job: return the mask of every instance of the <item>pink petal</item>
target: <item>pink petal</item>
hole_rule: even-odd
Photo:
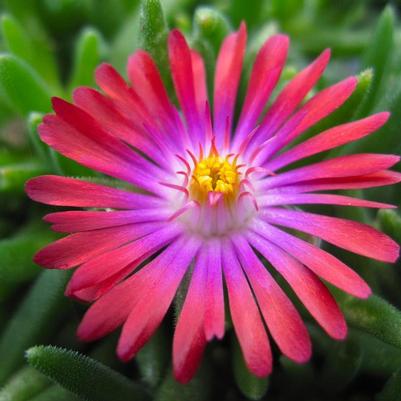
[[[207,274],[204,299],[205,301],[205,325],[204,329],[206,338],[209,341],[215,336],[220,339],[224,336],[225,322],[224,297],[222,274],[222,267],[220,241],[211,239],[207,245]]]
[[[95,230],[103,228],[121,226],[121,225],[139,223],[159,221],[167,221],[171,213],[163,212],[158,209],[138,209],[140,210],[118,211],[113,211],[109,212],[103,211],[74,211],[58,212],[49,214],[44,217],[45,221],[53,224],[52,229],[58,232],[69,232],[67,233]]]
[[[218,148],[222,148],[226,131],[231,132],[231,126],[233,122],[233,117],[235,102],[241,74],[243,59],[245,53],[246,39],[246,25],[242,23],[238,32],[232,33],[226,37],[220,49],[216,64],[214,84],[214,132],[216,136],[216,144]]]
[[[234,239],[238,257],[247,276],[255,295],[260,309],[269,331],[283,354],[289,358],[299,363],[307,362],[311,355],[311,341],[307,330],[299,314],[289,299],[277,284],[250,247],[246,240],[237,236]]]
[[[240,145],[248,133],[252,131],[271,94],[277,83],[285,63],[287,56],[289,44],[289,37],[279,34],[270,37],[265,43],[258,53],[253,66],[247,92],[239,121],[234,138],[235,149],[238,149]]]
[[[222,256],[224,276],[226,281],[227,286],[230,310],[234,328],[240,344],[246,365],[253,374],[259,377],[264,377],[271,373],[272,367],[272,357],[268,339],[260,314],[248,283],[245,277],[238,260],[230,243],[226,241],[222,245]]]
[[[160,163],[165,167],[168,166],[160,149],[154,141],[154,138],[148,136],[144,128],[131,120],[126,119],[115,106],[112,100],[107,98],[92,88],[80,87],[73,92],[73,97],[75,104],[94,118],[102,127],[106,131],[113,136],[122,140],[146,154],[150,158]]]
[[[366,282],[355,272],[346,265],[332,255],[321,249],[311,244],[259,220],[253,223],[253,230],[262,237],[275,244],[304,264],[317,275],[335,286],[356,297],[362,298],[366,298],[372,293]]]
[[[137,352],[147,341],[159,325],[170,305],[183,276],[192,260],[195,256],[200,245],[198,240],[193,238],[188,240],[178,241],[169,248],[171,250],[170,259],[163,264],[163,266],[159,267],[157,275],[147,282],[143,287],[141,291],[142,295],[139,301],[136,303],[123,327],[117,349],[117,353],[122,360],[126,361],[132,358]]]
[[[192,66],[194,81],[194,90],[197,108],[200,117],[204,116],[205,108],[206,104],[208,101],[206,79],[206,74],[204,62],[201,55],[195,50],[191,49],[191,58]]]
[[[345,339],[347,332],[347,328],[345,320],[334,298],[313,272],[306,268],[294,258],[270,241],[265,240],[261,237],[255,234],[250,234],[249,236],[251,243],[273,266],[284,278],[290,285],[296,294],[311,314],[330,336],[336,339]]]
[[[74,293],[83,289],[97,285],[106,280],[117,275],[120,271],[128,269],[127,274],[135,270],[143,261],[175,239],[179,235],[181,231],[174,223],[164,228],[160,227],[156,230],[134,241],[120,247],[96,256],[80,266],[74,273],[68,285],[68,295],[74,295]]]
[[[274,102],[266,114],[262,122],[258,135],[261,140],[264,141],[272,137],[275,132],[293,112],[300,103],[320,78],[328,63],[330,58],[330,50],[326,49],[317,59],[293,78],[286,86]]]
[[[326,241],[355,253],[382,261],[389,262],[395,262],[399,255],[399,246],[388,236],[368,225],[354,221],[333,217],[276,208],[270,208],[262,210],[260,217],[271,223],[285,226],[316,236]]]
[[[41,249],[34,257],[34,262],[46,268],[67,269],[76,266],[98,255],[141,237],[153,231],[160,224],[156,223],[149,223],[140,225],[128,225],[116,227],[112,227],[94,231],[75,233],[54,242]]]
[[[281,193],[271,193],[258,197],[258,205],[262,207],[266,207],[280,205],[291,205],[314,204],[324,204],[348,206],[376,208],[395,208],[394,205],[379,202],[375,202],[362,199],[358,199],[347,196],[327,194],[303,194]]]
[[[161,275],[170,264],[177,252],[177,243],[171,245],[158,256],[137,273],[121,283],[117,285],[104,295],[91,306],[86,313],[78,329],[78,336],[85,341],[91,341],[100,338],[114,330],[119,326],[127,319],[133,308],[145,295],[147,300],[149,300],[149,295],[146,291],[150,282],[161,278]]]
[[[270,145],[270,152],[264,156],[268,158],[278,150],[282,148],[294,140],[309,128],[322,119],[330,114],[345,102],[353,92],[357,83],[357,79],[354,77],[350,77],[342,81],[323,90],[310,99],[298,112],[294,114],[283,127],[282,130],[278,131],[275,138],[276,142]],[[295,129],[288,133],[286,132],[285,128],[286,124],[291,125],[291,120],[298,121],[300,117],[302,119]],[[284,131],[284,135],[280,134]]]
[[[299,160],[307,157],[342,145],[359,139],[375,131],[385,124],[389,117],[389,113],[385,112],[370,116],[366,118],[337,126],[329,129],[299,144],[264,164],[266,168],[273,171]]]
[[[371,154],[353,154],[326,160],[288,171],[265,179],[262,185],[262,189],[272,188],[304,181],[326,178],[337,178],[371,174],[390,167],[397,163],[401,157],[393,155]]]
[[[280,192],[291,193],[312,192],[326,190],[351,189],[357,189],[370,188],[390,185],[401,182],[401,173],[385,170],[374,173],[359,176],[324,178],[322,179],[308,180],[282,187],[280,187]]]
[[[199,143],[203,144],[204,134],[200,125],[200,117],[198,112],[192,63],[191,51],[183,35],[176,29],[170,32],[168,40],[169,59],[174,85],[181,108],[186,119],[190,136],[195,146]]]
[[[202,248],[199,253],[195,262],[194,268],[187,294],[175,329],[173,343],[173,357],[174,375],[177,380],[182,383],[188,382],[193,376],[197,368],[202,357],[206,342],[204,331],[205,295],[207,272],[207,252]]]
[[[161,199],[150,196],[96,184],[72,178],[48,175],[34,178],[26,182],[25,189],[29,197],[38,202],[56,206],[86,207],[130,209],[161,207]]]

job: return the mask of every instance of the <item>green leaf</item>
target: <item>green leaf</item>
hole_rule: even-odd
[[[29,399],[29,401],[82,401],[82,399],[74,394],[58,385],[52,385],[36,396],[36,397]]]
[[[37,275],[41,270],[32,260],[34,253],[55,237],[49,230],[43,230],[42,226],[36,224],[31,226],[26,227],[13,237],[8,238],[0,241],[0,302],[20,285],[27,282]]]
[[[384,342],[401,349],[401,312],[387,302],[376,295],[372,295],[366,300],[357,299],[347,295],[341,295],[338,299],[347,321],[350,326],[372,335]]]
[[[267,378],[259,378],[253,375],[249,370],[246,365],[239,345],[237,341],[233,335],[232,348],[232,360],[234,375],[235,380],[238,387],[245,397],[252,400],[259,400],[266,394],[268,387],[269,382]]]
[[[140,38],[139,47],[149,52],[159,68],[162,77],[170,92],[172,91],[171,74],[170,75],[167,47],[167,43],[168,29],[164,14],[162,5],[159,0],[142,0],[141,3],[139,24],[140,28]]]
[[[243,20],[250,26],[254,25],[262,19],[263,4],[266,2],[258,0],[248,0],[246,3],[242,0],[233,0],[229,1],[230,7],[228,11],[235,25],[239,25]]]
[[[81,86],[95,86],[94,73],[95,69],[98,65],[103,57],[104,49],[103,41],[100,33],[96,30],[92,28],[85,28],[82,32],[77,40],[75,49],[74,64],[73,70],[69,87],[70,91],[76,87]]]
[[[77,352],[60,348],[53,346],[35,346],[26,351],[26,357],[29,364],[68,390],[78,395],[84,399],[92,401],[108,401],[113,400],[126,401],[130,401],[134,400],[138,401],[150,399],[143,387],[135,383],[119,373],[92,359]]]
[[[50,271],[45,271],[41,274],[8,323],[0,338],[0,353],[1,357],[0,372],[0,385],[24,362],[24,351],[29,347],[40,341],[45,341],[51,337],[61,321],[65,318],[65,309],[68,304],[63,293],[69,274],[65,271]]]
[[[46,112],[50,111],[50,93],[45,83],[36,72],[27,64],[22,60],[12,55],[4,54],[0,56],[0,96],[7,101],[14,110],[22,116],[26,116],[32,111]]]
[[[166,334],[161,327],[152,337],[149,341],[140,351],[136,357],[136,361],[143,380],[150,386],[154,387],[161,381],[162,377],[165,372],[168,361],[168,355],[167,351],[169,347]]]
[[[24,183],[30,178],[44,173],[45,170],[42,164],[37,161],[28,160],[19,163],[11,164],[0,167],[0,193],[13,192],[23,192]]]
[[[216,56],[224,39],[231,31],[231,27],[225,15],[212,7],[201,6],[196,9],[194,15],[194,31],[193,35],[195,38],[199,38],[209,43],[212,47]]]
[[[358,112],[358,117],[366,116],[375,106],[380,95],[383,82],[387,76],[386,73],[391,60],[394,44],[394,12],[391,6],[387,6],[382,13],[378,21],[375,31],[366,51],[363,64],[364,68],[373,68],[374,72],[374,76],[369,93],[369,96],[365,99],[363,104]]]
[[[210,401],[212,398],[211,378],[210,371],[206,366],[201,366],[192,380],[188,383],[183,385],[176,381],[173,376],[173,372],[169,370],[166,375],[164,380],[158,389],[154,398],[155,401]]]
[[[383,389],[376,397],[376,401],[401,401],[401,368],[396,371],[386,383]]]
[[[381,230],[390,236],[394,239],[399,243],[401,243],[401,217],[397,211],[388,209],[383,209],[378,212],[378,219]]]
[[[49,379],[31,367],[26,367],[16,373],[4,387],[0,391],[0,401],[27,401],[38,394],[51,384],[50,383]]]
[[[19,21],[10,15],[3,15],[1,21],[2,34],[4,38],[6,48],[9,52],[23,60],[34,68],[56,93],[60,93],[61,88],[58,76],[56,63],[53,54],[50,49],[51,48],[46,37],[40,40],[30,36],[21,25]]]

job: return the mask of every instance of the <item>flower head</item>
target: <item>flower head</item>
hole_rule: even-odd
[[[246,29],[243,25],[224,40],[217,60],[212,109],[209,105],[204,64],[199,54],[188,46],[182,34],[175,29],[170,33],[168,43],[171,72],[180,108],[176,108],[169,98],[155,64],[146,52],[139,50],[128,61],[129,84],[107,63],[96,70],[96,80],[103,93],[84,87],[75,90],[72,104],[57,98],[53,99],[54,114],[45,117],[39,129],[42,140],[59,152],[85,166],[125,183],[118,188],[60,176],[43,176],[28,181],[27,192],[32,199],[51,205],[91,209],[51,213],[45,217],[54,230],[70,235],[47,246],[36,255],[35,262],[47,268],[67,269],[77,267],[66,291],[67,295],[92,303],[77,332],[82,340],[95,340],[122,326],[117,352],[121,359],[128,360],[134,356],[161,323],[185,274],[189,274],[190,282],[174,333],[173,360],[175,377],[184,383],[193,376],[207,342],[215,337],[222,338],[225,330],[224,285],[227,289],[230,314],[248,368],[257,376],[267,376],[272,370],[271,348],[264,324],[281,351],[295,362],[306,362],[311,355],[311,344],[308,332],[297,310],[260,259],[261,254],[287,282],[315,319],[332,338],[343,339],[347,331],[342,313],[321,279],[357,297],[366,298],[371,293],[368,285],[356,272],[325,250],[294,235],[292,230],[303,232],[355,253],[379,260],[393,262],[398,256],[398,244],[372,227],[357,222],[295,210],[293,205],[322,204],[377,208],[388,208],[393,206],[321,191],[367,188],[401,182],[401,174],[387,170],[400,159],[394,155],[358,154],[333,158],[290,169],[286,167],[300,160],[369,135],[386,122],[389,113],[381,113],[329,129],[292,146],[288,146],[312,126],[344,103],[356,87],[356,78],[348,78],[317,93],[305,103],[300,104],[321,76],[329,60],[330,52],[326,51],[292,79],[264,112],[285,64],[289,42],[285,35],[270,36],[257,55],[238,122],[233,117],[246,43]]]

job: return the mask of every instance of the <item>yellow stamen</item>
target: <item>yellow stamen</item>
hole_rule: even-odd
[[[200,202],[204,202],[208,197],[208,192],[218,192],[224,195],[225,200],[230,201],[234,199],[237,194],[239,186],[239,176],[240,174],[237,169],[236,158],[231,162],[229,161],[229,157],[223,158],[219,156],[214,145],[208,157],[202,159],[196,163],[192,177],[190,187],[190,193],[192,198]]]

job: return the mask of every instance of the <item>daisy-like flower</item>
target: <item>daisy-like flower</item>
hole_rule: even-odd
[[[359,154],[337,157],[290,169],[286,167],[300,160],[369,135],[385,123],[389,115],[383,112],[329,129],[292,147],[287,146],[346,101],[356,87],[356,77],[348,78],[319,92],[302,105],[303,100],[321,76],[331,54],[327,49],[311,64],[296,75],[263,113],[285,65],[289,42],[285,34],[269,37],[257,55],[238,122],[234,124],[234,111],[246,44],[246,27],[242,26],[225,39],[218,56],[214,81],[213,107],[209,107],[204,63],[200,55],[190,48],[179,30],[173,30],[168,37],[169,62],[180,110],[169,99],[155,64],[145,51],[139,50],[129,58],[127,71],[129,84],[108,64],[103,64],[96,70],[96,81],[103,93],[84,86],[75,90],[72,104],[58,98],[53,99],[54,114],[45,117],[39,129],[42,140],[61,154],[85,166],[124,182],[119,188],[58,176],[41,176],[28,181],[26,189],[31,198],[44,204],[91,209],[56,212],[45,217],[54,230],[69,235],[43,248],[35,257],[36,262],[46,268],[65,269],[77,267],[66,290],[68,296],[93,303],[86,313],[77,332],[82,340],[95,340],[122,326],[117,352],[123,361],[131,359],[148,340],[162,321],[184,276],[188,274],[189,284],[175,330],[173,342],[173,361],[175,377],[184,383],[194,375],[207,342],[216,337],[221,340],[225,331],[224,285],[233,325],[249,370],[257,376],[267,376],[272,370],[272,357],[267,330],[284,355],[301,364],[311,356],[311,341],[300,315],[261,260],[261,254],[285,280],[321,327],[334,339],[343,339],[347,332],[346,323],[338,306],[321,279],[356,297],[367,298],[371,292],[366,282],[352,269],[320,247],[294,235],[294,229],[355,253],[386,262],[396,261],[399,249],[396,243],[376,229],[362,223],[301,211],[293,205],[321,204],[388,209],[391,205],[322,192],[383,186],[401,181],[401,174],[387,170],[399,160],[398,156],[377,154]]]

